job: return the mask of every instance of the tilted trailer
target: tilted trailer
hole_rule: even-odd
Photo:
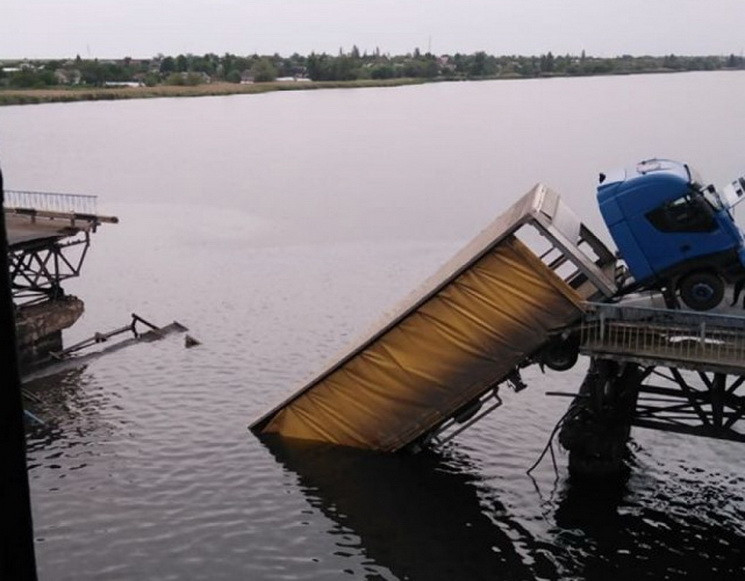
[[[498,386],[507,381],[520,388],[518,368],[536,361],[558,369],[573,364],[577,347],[564,348],[561,331],[582,318],[584,301],[609,299],[617,293],[617,266],[614,256],[549,187],[537,185],[477,236],[388,317],[376,326],[376,331],[355,344],[323,372],[250,426],[251,431],[381,451],[417,448],[429,440],[444,441],[499,405]]]

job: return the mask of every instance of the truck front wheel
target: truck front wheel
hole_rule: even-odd
[[[724,295],[724,283],[721,277],[711,272],[703,271],[698,271],[685,276],[678,285],[680,297],[685,305],[694,310],[701,311],[709,310],[715,307],[721,302]]]

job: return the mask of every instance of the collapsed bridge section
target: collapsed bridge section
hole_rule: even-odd
[[[491,398],[490,410],[498,406],[497,385],[515,378],[517,369],[534,360],[567,327],[582,318],[584,301],[614,296],[616,289],[616,261],[610,251],[585,227],[552,190],[539,184],[486,228],[376,328],[374,333],[362,340],[310,382],[250,426],[252,431],[388,452],[417,447],[449,430],[460,430],[459,425],[472,419]]]
[[[118,223],[117,217],[98,215],[96,208],[96,196],[4,190],[3,210],[7,231],[9,275],[14,303],[20,367],[23,372],[48,358],[51,353],[62,349],[62,330],[70,327],[79,319],[84,309],[83,301],[65,293],[62,284],[69,279],[80,276],[83,263],[90,245],[90,235],[103,223]]]

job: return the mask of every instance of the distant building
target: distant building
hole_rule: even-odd
[[[80,83],[82,78],[81,72],[77,69],[72,69],[63,68],[57,69],[54,73],[55,79],[58,84],[65,85],[76,85]]]
[[[143,83],[138,81],[107,81],[104,83],[104,87],[111,88],[136,87],[143,86]]]
[[[437,58],[437,62],[438,68],[441,73],[454,73],[456,69],[456,65],[455,64],[448,55],[443,55]]]

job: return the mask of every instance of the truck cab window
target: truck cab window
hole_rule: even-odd
[[[710,203],[705,200],[702,195],[697,193],[683,196],[665,204],[647,213],[646,216],[655,228],[663,232],[711,232],[717,229],[717,225],[714,216],[714,211]]]

